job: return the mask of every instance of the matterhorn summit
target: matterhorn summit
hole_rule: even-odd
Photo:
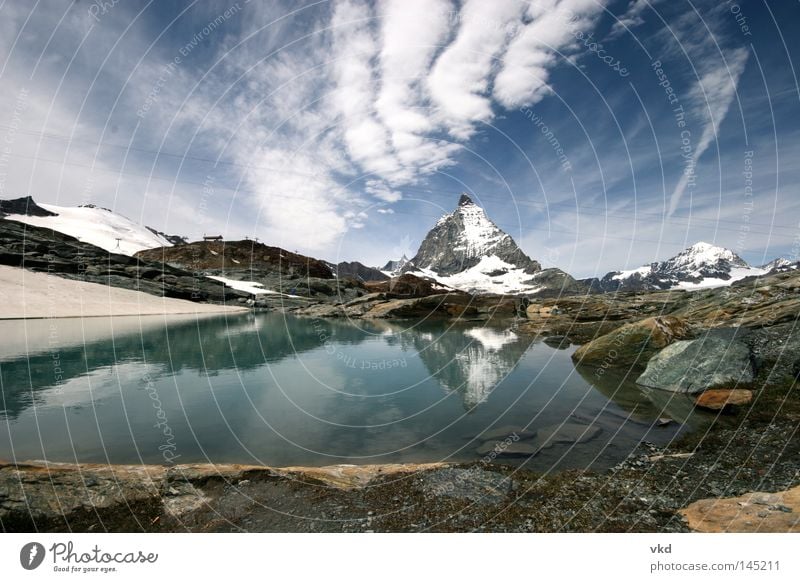
[[[532,294],[547,290],[555,290],[574,285],[576,281],[558,269],[543,269],[538,261],[532,259],[521,250],[512,237],[499,228],[468,195],[462,194],[454,211],[441,217],[425,237],[416,254],[402,270],[433,278],[444,284],[457,289],[477,293],[518,294]]]

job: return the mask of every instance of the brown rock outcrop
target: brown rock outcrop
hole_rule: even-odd
[[[695,400],[696,406],[711,410],[721,410],[727,407],[734,406],[739,406],[748,404],[752,401],[753,395],[752,391],[745,389],[710,389],[700,394]]]
[[[778,532],[783,533],[800,531],[800,486],[788,490],[775,493],[755,492],[732,498],[699,500],[679,511],[693,531],[708,533],[726,532],[735,533]]]

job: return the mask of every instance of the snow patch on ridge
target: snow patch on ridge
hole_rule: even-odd
[[[299,297],[299,296],[281,293],[277,291],[265,289],[262,283],[251,281],[241,281],[219,276],[209,276],[207,278],[220,282],[234,289],[255,295],[264,294],[282,295],[285,297]]]
[[[152,248],[174,246],[168,240],[123,216],[101,208],[85,206],[81,207],[65,207],[47,204],[38,204],[42,208],[58,215],[44,217],[21,215],[8,215],[6,219],[48,229],[74,237],[83,242],[91,244],[110,252],[131,256],[140,251]]]
[[[466,257],[476,257],[485,255],[504,240],[510,238],[507,234],[500,230],[486,215],[483,209],[474,204],[466,204],[459,207],[455,212],[461,215],[463,223],[463,229],[459,234],[454,250],[464,252]]]
[[[483,256],[477,265],[456,274],[447,276],[441,276],[429,269],[418,269],[417,273],[433,279],[447,286],[464,291],[476,293],[510,294],[523,293],[531,293],[541,290],[542,286],[531,283],[535,276],[528,272],[504,261],[495,255]]]

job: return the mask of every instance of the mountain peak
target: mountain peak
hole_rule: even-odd
[[[729,249],[708,243],[704,242],[698,242],[680,253],[666,262],[674,264],[690,264],[698,268],[723,262],[727,262],[734,266],[746,267],[748,265],[738,255]]]
[[[394,277],[400,275],[405,267],[409,265],[410,261],[404,252],[402,256],[399,260],[391,260],[386,263],[380,271],[386,275],[390,277]]]
[[[709,250],[722,251],[729,250],[725,248],[717,245],[701,241],[694,244],[686,250],[709,251]]]
[[[459,207],[464,206],[470,205],[474,205],[474,203],[470,197],[465,193],[462,193],[459,199],[458,204]]]
[[[411,265],[404,270],[413,269],[455,288],[503,293],[528,291],[538,285],[527,282],[542,269],[540,264],[526,255],[508,234],[501,230],[467,194],[463,194],[456,209],[440,218],[422,242],[417,253],[411,260]]]
[[[15,199],[0,200],[0,216],[9,215],[16,215],[40,217],[57,216],[57,214],[49,211],[36,204],[31,196],[26,196]]]
[[[702,241],[696,243],[665,261],[652,263],[632,270],[608,273],[599,284],[605,290],[645,290],[678,288],[687,290],[729,285],[735,281],[748,276],[764,274],[764,269],[752,267],[732,250]]]

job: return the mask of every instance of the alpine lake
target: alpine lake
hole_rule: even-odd
[[[643,391],[628,377],[615,378],[576,368],[570,357],[577,346],[538,339],[515,332],[513,322],[351,320],[300,318],[273,312],[207,316],[131,317],[0,321],[0,389],[0,458],[20,462],[27,460],[117,464],[238,463],[280,466],[493,460],[543,472],[573,468],[607,469],[622,460],[643,440],[662,446],[687,430],[699,430],[713,421],[714,415],[697,411],[684,395]]]

